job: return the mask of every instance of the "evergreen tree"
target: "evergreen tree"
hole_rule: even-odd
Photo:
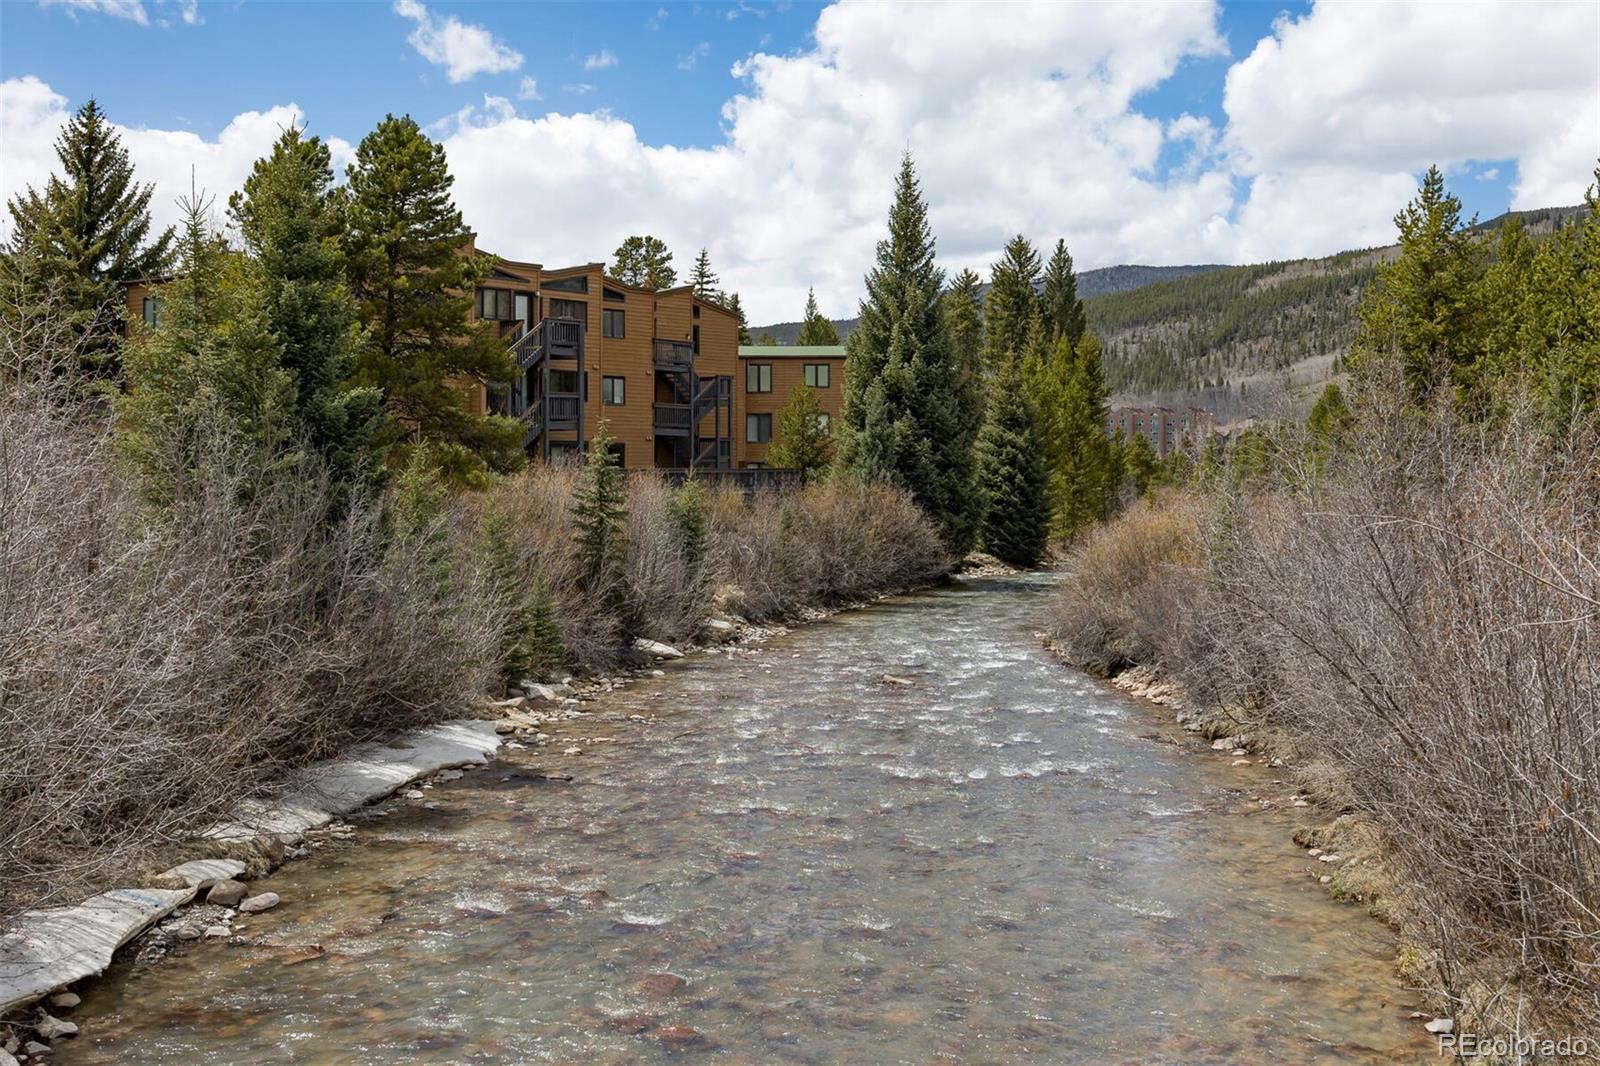
[[[1066,336],[1072,349],[1076,349],[1086,331],[1086,317],[1083,305],[1077,294],[1077,282],[1072,259],[1063,240],[1058,240],[1044,273],[1042,300],[1043,314],[1053,337]]]
[[[1046,547],[1050,514],[1043,443],[1034,406],[1015,367],[1006,367],[998,373],[990,391],[986,419],[977,440],[978,485],[984,508],[980,539],[983,549],[1015,567],[1032,567],[1040,561]]]
[[[660,239],[650,235],[634,235],[625,239],[615,251],[609,273],[628,284],[639,287],[660,290],[672,287],[676,280],[676,270],[671,266],[673,255]]]
[[[801,346],[834,346],[839,344],[838,332],[832,322],[821,315],[813,290],[808,288],[808,295],[801,327],[795,343]]]
[[[982,304],[980,295],[981,279],[970,268],[957,275],[942,295],[941,309],[954,353],[961,368],[961,380],[957,397],[961,423],[971,428],[976,444],[976,434],[984,421],[985,389],[984,381]]]
[[[951,346],[941,307],[942,273],[934,264],[935,249],[913,163],[908,153],[901,162],[887,238],[878,244],[875,264],[865,278],[867,294],[860,307],[860,322],[849,338],[840,460],[843,471],[865,479],[886,481],[908,490],[941,531],[948,549],[963,554],[973,542],[978,519],[974,488],[973,430],[959,400],[962,368]]]
[[[738,293],[734,292],[728,295],[727,307],[736,317],[738,325],[738,345],[752,345],[753,343],[748,325],[747,317]]]
[[[779,468],[799,470],[805,480],[809,480],[825,468],[832,461],[833,445],[823,421],[823,414],[813,389],[803,386],[794,390],[779,415],[776,438],[767,452],[768,465]]]
[[[466,385],[509,382],[515,372],[508,351],[486,326],[469,318],[475,286],[488,272],[486,258],[464,254],[471,238],[451,197],[452,180],[442,147],[425,137],[413,119],[390,116],[362,141],[348,173],[348,207],[345,251],[351,286],[368,338],[357,364],[355,384],[380,388],[399,432],[412,444],[426,442],[444,474],[456,483],[480,484],[485,467],[508,472],[521,463],[521,426],[514,419],[471,413]]]
[[[504,600],[499,646],[502,681],[510,688],[526,679],[546,680],[562,659],[562,642],[548,583],[540,571],[530,583],[528,569],[515,543],[513,519],[502,509],[496,506],[483,515],[478,531],[482,546],[482,568],[488,587]]]
[[[952,345],[968,373],[980,374],[983,366],[984,331],[981,279],[975,271],[966,268],[954,277],[943,295],[943,309]]]
[[[1544,403],[1546,430],[1561,436],[1576,422],[1600,408],[1600,167],[1594,171],[1595,183],[1585,191],[1586,211],[1577,221],[1548,239],[1536,255],[1527,283],[1530,288],[1518,343],[1527,353],[1536,394]]]
[[[577,530],[584,591],[591,599],[617,610],[622,606],[624,579],[626,508],[625,476],[610,445],[611,440],[603,424],[590,443],[583,475],[572,505],[572,513]]]
[[[692,477],[672,491],[669,508],[680,553],[691,569],[698,573],[705,559],[707,546],[707,493],[698,481]]]
[[[1007,243],[1001,259],[992,266],[991,287],[986,300],[984,316],[986,362],[991,369],[1021,360],[1034,312],[1038,306],[1037,286],[1040,269],[1039,256],[1025,236],[1019,234]]]
[[[260,287],[267,330],[279,347],[281,364],[294,382],[296,414],[305,443],[324,460],[337,483],[350,487],[374,484],[381,466],[378,446],[383,427],[382,394],[375,388],[344,389],[364,342],[348,287],[342,240],[344,225],[341,197],[334,188],[329,148],[316,137],[305,138],[293,125],[282,133],[269,156],[257,161],[243,188],[230,199],[230,213],[251,256],[251,281]]]
[[[127,393],[119,399],[118,445],[139,473],[146,495],[160,507],[183,498],[204,472],[223,473],[242,497],[262,489],[268,480],[297,465],[293,380],[279,363],[280,349],[270,333],[258,288],[245,282],[242,261],[208,225],[211,202],[194,193],[184,201],[185,223],[179,250],[179,277],[162,289],[168,308],[162,329],[140,332],[126,348]]]
[[[1075,355],[1066,333],[1058,336],[1045,359],[1034,344],[1022,370],[1031,395],[1039,399],[1050,476],[1051,528],[1053,535],[1069,540],[1106,515],[1110,507],[1112,459],[1104,427],[1105,397],[1098,345],[1088,338]],[[1035,338],[1048,331],[1041,315],[1033,332]]]
[[[1448,194],[1438,167],[1430,167],[1416,196],[1395,218],[1401,249],[1396,259],[1380,268],[1377,280],[1362,304],[1354,364],[1358,372],[1380,359],[1397,357],[1412,398],[1421,401],[1440,383],[1460,383],[1479,354],[1480,322],[1477,287],[1484,265],[1483,247],[1462,220],[1460,199]]]
[[[69,119],[54,145],[62,174],[52,174],[41,192],[30,186],[7,202],[13,229],[4,251],[6,269],[24,284],[31,298],[59,298],[80,333],[88,371],[114,380],[119,374],[118,351],[124,329],[125,305],[119,283],[160,277],[171,267],[175,234],[171,227],[151,237],[150,201],[154,186],[135,183],[133,166],[117,132],[92,98]]]
[[[1123,442],[1119,465],[1123,476],[1122,494],[1135,500],[1145,495],[1154,481],[1159,458],[1145,433],[1137,433]]]
[[[762,334],[758,337],[756,343],[762,346],[776,346],[778,343],[774,335],[769,330],[763,330]]]
[[[703,247],[697,256],[691,275],[690,282],[694,295],[699,298],[720,303],[721,294],[717,287],[719,283],[718,275],[712,270],[707,250]]]

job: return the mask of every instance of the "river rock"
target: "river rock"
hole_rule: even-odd
[[[1230,736],[1213,740],[1212,745],[1212,750],[1221,751],[1231,751],[1240,747],[1244,742],[1245,737],[1239,736]]]
[[[229,930],[227,926],[221,925],[213,925],[205,929],[203,934],[205,939],[221,939],[226,938],[229,934]]]
[[[634,649],[658,659],[675,659],[682,658],[684,653],[674,647],[664,643],[644,638],[637,638],[633,644]]]
[[[914,686],[915,682],[907,678],[887,673],[884,673],[879,680],[882,684],[899,687],[909,687]]]
[[[41,1012],[34,1026],[39,1035],[45,1040],[50,1041],[77,1035],[79,1027],[74,1023],[58,1019],[45,1012]]]
[[[582,754],[582,749],[577,746],[572,746],[564,749],[564,754],[568,756],[577,756]]]
[[[48,1045],[40,1043],[36,1041],[29,1041],[23,1045],[22,1050],[29,1058],[36,1058],[51,1055],[52,1050]]]
[[[219,906],[230,907],[238,905],[248,894],[248,889],[246,885],[236,880],[228,879],[214,883],[206,895],[206,902]]]
[[[1424,1027],[1426,1031],[1433,1034],[1440,1035],[1449,1034],[1453,1032],[1454,1022],[1452,1018],[1436,1018],[1426,1023]]]
[[[685,986],[685,979],[670,973],[653,973],[643,977],[635,983],[634,989],[641,994],[654,999],[661,999],[669,997]]]
[[[703,1034],[689,1026],[675,1024],[657,1028],[650,1031],[649,1035],[669,1049],[682,1050],[702,1046],[708,1042]]]
[[[570,694],[570,686],[564,683],[552,684],[547,684],[524,680],[521,687],[529,700],[555,702]]]
[[[69,1010],[81,1004],[81,997],[72,992],[61,992],[50,997],[49,1002],[52,1007],[65,1010]]]
[[[18,1066],[18,1060],[8,1051],[0,1048],[0,1066]]]
[[[281,898],[277,893],[269,891],[243,900],[238,908],[241,913],[258,913],[274,908],[281,902]]]

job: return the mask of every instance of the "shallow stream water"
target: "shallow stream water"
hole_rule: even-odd
[[[263,883],[285,903],[243,923],[244,943],[197,942],[153,966],[117,965],[72,1014],[84,1032],[56,1052],[59,1063],[626,1062],[700,1056],[728,1062],[1334,1063],[1423,1060],[1432,1057],[1391,970],[1392,938],[1357,908],[1329,901],[1307,856],[1290,841],[1295,816],[1282,801],[1291,789],[1264,766],[1235,767],[1172,725],[1168,715],[1054,663],[1039,646],[1049,578],[971,581],[852,612],[728,656],[697,656],[595,701],[545,749],[517,751],[426,794],[428,802],[392,799],[366,817],[352,839],[285,866]],[[913,680],[911,687],[882,684],[885,672]]]

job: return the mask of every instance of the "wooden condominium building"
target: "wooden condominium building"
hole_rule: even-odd
[[[603,422],[624,468],[733,469],[737,463],[735,381],[738,368],[738,322],[733,314],[717,303],[696,297],[688,286],[659,291],[635,287],[606,275],[600,262],[561,269],[497,258],[494,270],[475,291],[474,312],[479,320],[494,323],[516,363],[516,378],[509,388],[476,386],[475,405],[520,419],[524,427],[524,445],[531,457],[547,461],[585,449]]]
[[[842,413],[845,366],[844,346],[817,346],[748,345],[738,348],[742,374],[739,391],[742,402],[742,434],[737,453],[742,467],[767,466],[767,453],[781,431],[778,416],[797,388],[807,387],[815,391],[826,430],[831,433]]]
[[[492,411],[519,419],[529,459],[546,462],[584,451],[603,423],[623,466],[629,470],[720,471],[762,467],[779,427],[778,415],[796,388],[813,387],[831,425],[842,410],[844,348],[739,347],[737,316],[718,303],[695,296],[689,285],[660,291],[633,286],[606,275],[601,262],[550,270],[539,264],[493,257],[494,267],[473,293],[473,317],[492,325],[509,349],[517,371],[509,387],[464,381],[474,412]],[[126,286],[128,321],[160,326],[160,279]]]

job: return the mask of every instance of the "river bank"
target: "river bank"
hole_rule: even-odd
[[[0,1066],[12,1066],[4,1057],[42,1058],[51,1054],[51,1044],[77,1035],[76,1024],[64,1018],[82,1001],[72,986],[104,972],[119,955],[132,953],[142,965],[156,962],[183,943],[230,939],[249,917],[281,903],[278,893],[250,894],[246,884],[268,877],[285,863],[307,857],[331,842],[348,841],[354,829],[346,817],[393,796],[434,808],[427,795],[437,786],[487,766],[500,751],[536,750],[559,741],[560,725],[583,720],[585,704],[642,680],[665,676],[660,664],[698,655],[739,656],[777,636],[910,590],[895,589],[853,602],[802,608],[780,621],[754,623],[736,615],[707,617],[694,640],[681,649],[645,638],[636,642],[629,667],[580,678],[569,675],[554,683],[524,682],[516,696],[479,703],[474,717],[452,720],[354,748],[338,757],[305,769],[271,795],[242,802],[231,818],[200,829],[186,845],[155,849],[172,867],[133,878],[137,887],[113,888],[75,904],[27,913],[0,934],[0,1057]],[[980,558],[972,568],[978,574],[996,571]],[[565,756],[582,755],[582,748],[567,747]]]
[[[493,765],[374,805],[269,881],[284,904],[245,921],[226,942],[184,941],[157,967],[128,958],[84,988],[77,1042],[58,1044],[58,1062],[272,1061],[353,1051],[427,1062],[467,1058],[635,1061],[712,1045],[774,1061],[943,1054],[1002,1059],[1043,1055],[1207,1062],[1272,1053],[1283,1061],[1390,1061],[1411,1047],[1399,992],[1380,967],[1388,953],[1369,928],[1283,875],[1282,831],[1240,791],[1255,767],[1212,778],[1175,749],[1183,734],[1094,683],[1067,682],[1037,646],[1035,612],[1048,576],[965,582],[841,615],[728,653],[673,660],[588,702],[585,715],[545,726],[550,742],[506,749]]]

